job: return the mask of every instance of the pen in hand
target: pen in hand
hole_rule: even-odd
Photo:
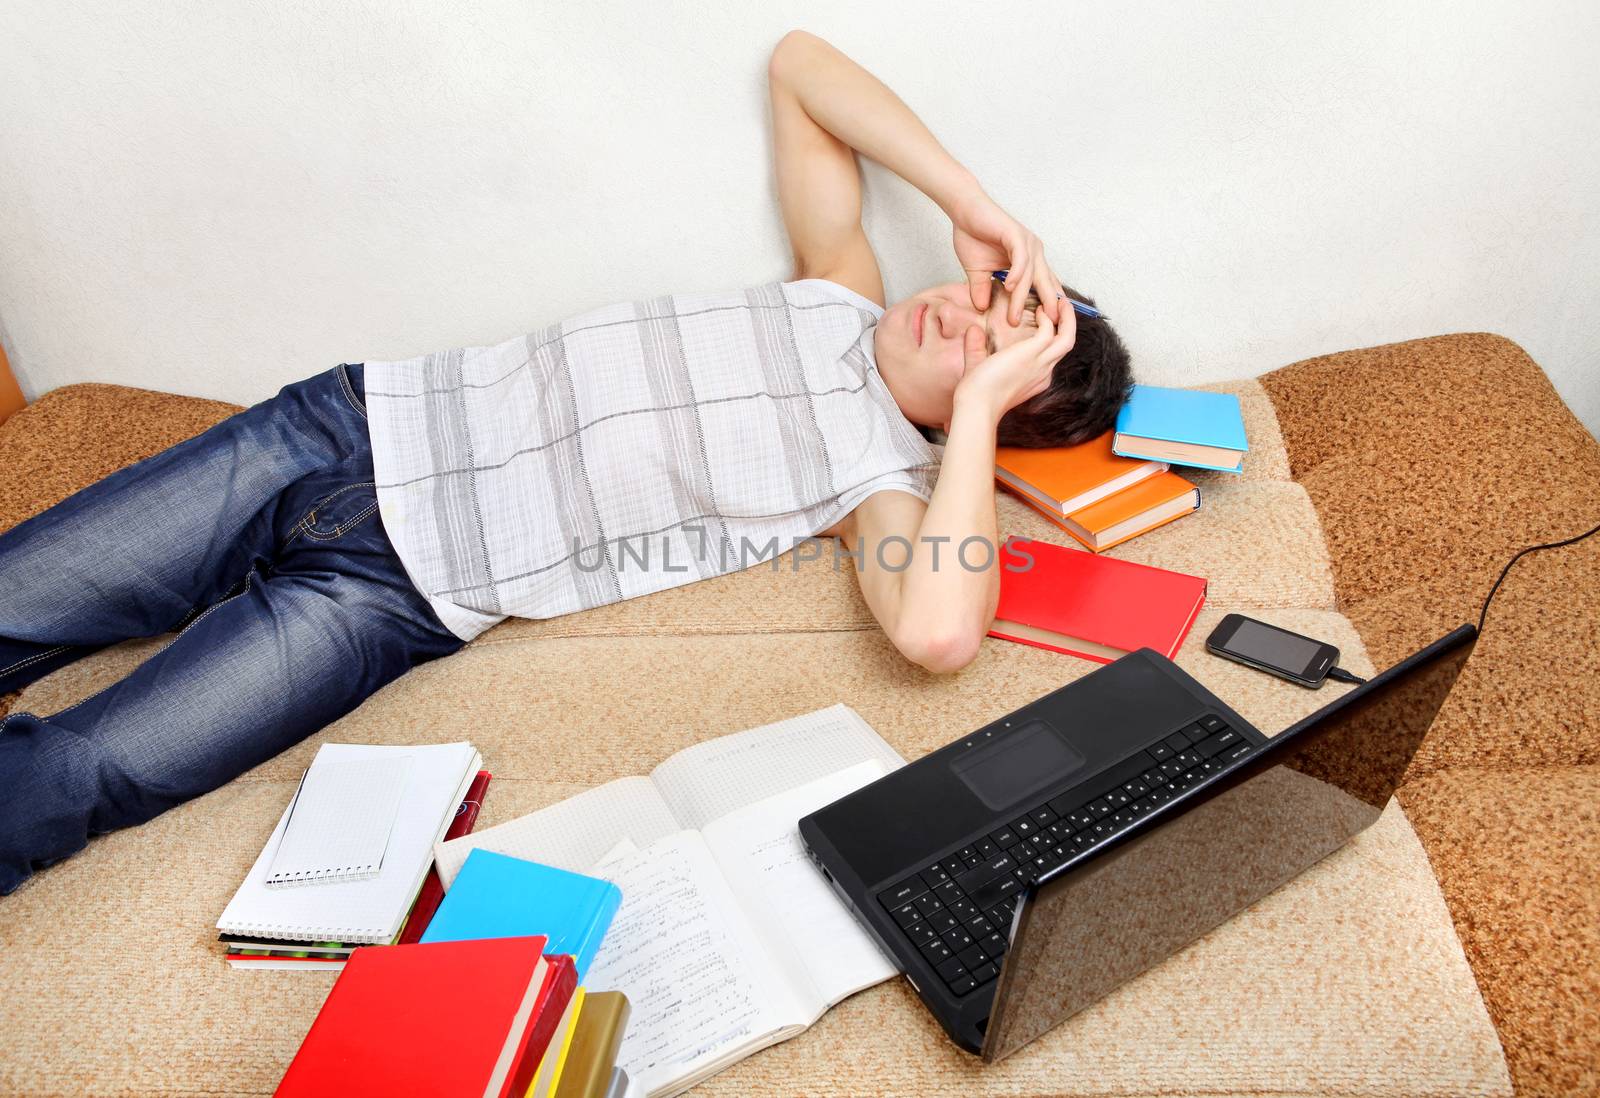
[[[1075,312],[1086,317],[1104,319],[1104,315],[1093,306],[1067,297]],[[992,278],[1003,281],[1009,272],[1009,268],[992,272]]]

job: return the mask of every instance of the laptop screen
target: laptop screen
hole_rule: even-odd
[[[983,1054],[987,1060],[1001,1059],[1277,888],[1375,822],[1391,798],[1475,644],[1476,630],[1467,625],[1272,737],[1259,751],[1164,807],[1124,841],[1089,853],[1041,879],[1021,908],[985,1035]]]

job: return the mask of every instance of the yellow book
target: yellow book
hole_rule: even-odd
[[[576,988],[565,1009],[527,1093],[525,1098],[549,1098],[554,1092],[564,1064],[586,993],[582,986]]]

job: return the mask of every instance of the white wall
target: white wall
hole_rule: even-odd
[[[495,341],[607,301],[788,277],[787,252],[772,181],[764,76],[768,49],[796,24],[825,36],[893,86],[1001,203],[1041,234],[1063,278],[1096,297],[1124,334],[1142,380],[1182,384],[1261,372],[1316,354],[1441,333],[1491,330],[1516,340],[1543,366],[1590,429],[1600,432],[1600,65],[1600,8],[1591,3],[1095,4],[533,3],[510,0],[122,0],[118,3],[9,0],[0,5],[0,334],[28,396],[79,380],[110,381],[249,402],[331,364]],[[894,299],[957,274],[942,214],[900,179],[869,163],[866,220]]]

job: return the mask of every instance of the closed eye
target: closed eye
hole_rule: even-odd
[[[1021,323],[1018,327],[1019,330],[1026,328],[1036,328],[1037,324],[1033,305],[1025,306]],[[999,353],[993,329],[986,318],[985,324],[986,346],[989,354],[993,355]]]

